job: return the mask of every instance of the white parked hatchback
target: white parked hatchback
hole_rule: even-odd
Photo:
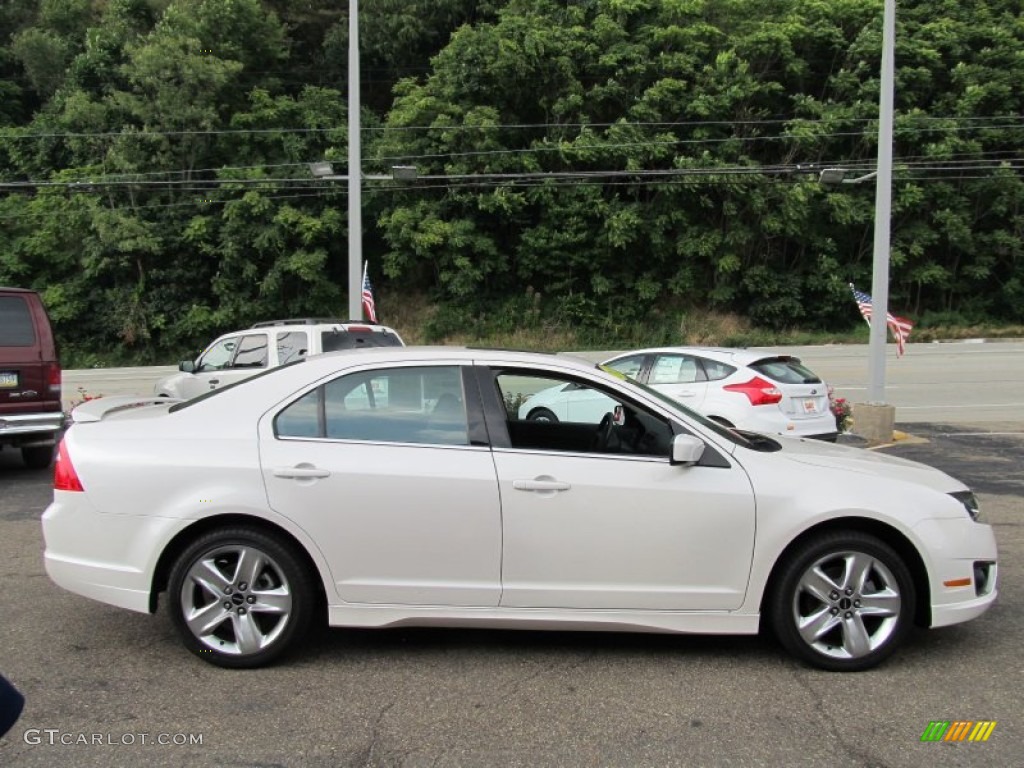
[[[992,529],[979,521],[975,498],[964,484],[933,468],[861,449],[727,430],[655,390],[569,358],[525,353],[451,348],[384,348],[313,356],[186,402],[111,396],[80,405],[58,451],[53,502],[43,515],[46,571],[56,583],[81,595],[136,611],[153,612],[162,592],[185,645],[202,659],[230,668],[267,664],[302,639],[313,616],[324,615],[334,627],[438,625],[696,633],[753,633],[770,626],[788,650],[811,665],[842,671],[870,668],[894,652],[914,624],[939,627],[973,619],[991,606],[997,595],[997,551]],[[518,419],[518,404],[527,394],[555,386],[594,391],[609,404],[599,424]]]
[[[799,358],[763,351],[698,347],[671,347],[634,351],[611,358],[603,364],[676,400],[723,425],[753,432],[815,438],[834,442],[837,438],[836,418],[831,412],[828,385],[802,364]],[[535,394],[522,405],[520,417],[533,420],[565,420],[598,422],[607,409],[607,402],[576,389],[555,387]]]

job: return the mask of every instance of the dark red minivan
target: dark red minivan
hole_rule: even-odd
[[[25,463],[32,468],[47,468],[52,461],[54,444],[63,424],[61,393],[61,374],[56,345],[47,313],[37,292],[25,289],[0,287],[0,448],[15,447],[20,449]]]

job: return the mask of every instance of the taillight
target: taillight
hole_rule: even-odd
[[[59,445],[54,470],[54,490],[78,492],[84,492],[84,489],[70,459],[64,440],[62,439]]]
[[[773,384],[759,377],[756,377],[745,383],[728,385],[722,388],[728,391],[741,393],[747,396],[752,406],[775,404],[782,400],[782,392]]]
[[[49,363],[46,367],[46,381],[50,393],[55,395],[59,398],[61,393],[62,381],[62,372],[59,364],[55,363]]]

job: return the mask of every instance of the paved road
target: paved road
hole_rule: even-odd
[[[65,592],[51,584],[42,570],[39,514],[50,498],[49,473],[24,470],[11,452],[0,453],[0,666],[28,695],[24,718],[0,744],[0,765],[12,768],[67,766],[494,766],[830,766],[836,768],[1020,765],[1024,749],[1024,671],[1020,654],[1024,631],[1024,437],[994,434],[983,424],[918,424],[914,432],[928,441],[901,443],[883,450],[930,462],[965,479],[980,491],[983,513],[996,527],[1001,553],[1001,599],[989,613],[970,624],[917,634],[895,660],[866,674],[836,675],[806,669],[760,638],[696,638],[647,635],[436,630],[325,631],[310,638],[306,651],[284,664],[264,670],[232,672],[208,666],[181,649],[164,608],[154,617],[121,611]],[[987,743],[922,743],[919,738],[930,720],[995,720],[998,724]],[[145,740],[202,738],[202,745],[143,745]]]

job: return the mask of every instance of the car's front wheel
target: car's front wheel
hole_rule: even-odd
[[[815,666],[832,671],[859,671],[875,666],[896,650],[911,628],[916,598],[913,580],[902,558],[888,545],[874,536],[855,531],[826,533],[810,541],[784,563],[771,600],[770,612],[773,628],[783,646],[796,656]]]
[[[260,666],[275,660],[304,635],[314,609],[314,587],[308,570],[292,547],[255,528],[239,527],[209,532],[192,543],[178,558],[172,570],[169,584],[172,618],[187,648],[201,658],[219,666],[239,668]]]

